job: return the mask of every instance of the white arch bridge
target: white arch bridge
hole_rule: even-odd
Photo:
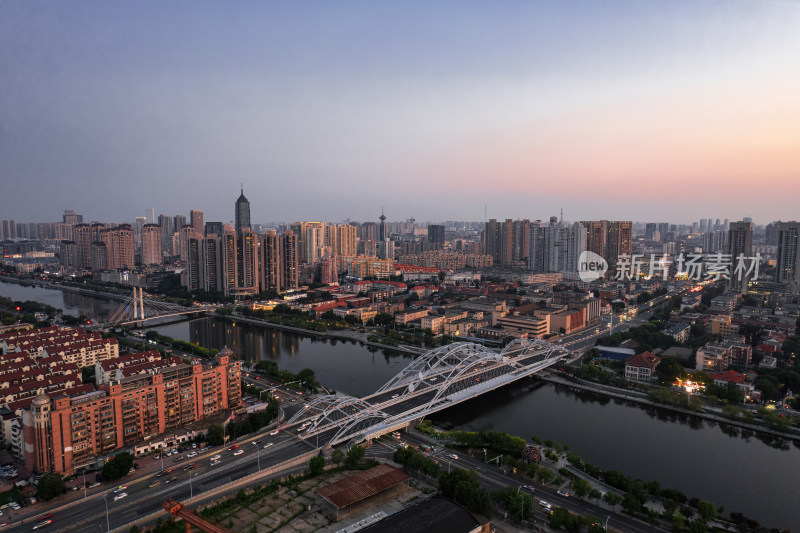
[[[460,342],[434,349],[417,358],[376,392],[364,398],[357,398],[346,395],[329,395],[319,397],[307,404],[287,422],[287,427],[307,442],[319,446],[339,444],[345,442],[353,443],[375,438],[408,425],[413,421],[473,398],[545,369],[569,356],[569,351],[563,347],[539,340],[516,340],[499,352],[474,343]]]

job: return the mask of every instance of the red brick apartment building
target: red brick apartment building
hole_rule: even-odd
[[[85,466],[97,464],[97,459],[152,437],[240,406],[241,402],[241,367],[229,349],[222,350],[213,360],[185,363],[178,357],[161,358],[160,352],[152,351],[118,357],[117,339],[101,339],[98,335],[78,329],[41,328],[37,330],[0,334],[0,444],[10,447],[13,454],[24,461],[30,470],[39,473],[54,471],[68,475]],[[97,384],[83,383],[79,366],[96,365]],[[99,349],[85,349],[96,343]]]
[[[93,462],[96,456],[108,455],[118,449],[131,446],[145,439],[239,406],[241,402],[241,370],[239,361],[232,361],[230,350],[223,350],[211,362],[175,363],[174,357],[164,361],[167,366],[148,368],[146,372],[135,373],[101,386],[99,390],[75,396],[60,395],[52,397],[43,394],[36,397],[23,414],[24,457],[27,469],[39,473],[53,471],[68,475]]]

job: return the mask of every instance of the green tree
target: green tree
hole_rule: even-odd
[[[224,427],[220,424],[214,424],[209,427],[208,432],[207,440],[209,445],[214,446],[222,445],[224,442]]]
[[[603,494],[598,489],[594,488],[592,488],[588,495],[590,499],[593,499],[598,502],[602,498]]]
[[[697,506],[698,512],[702,518],[706,521],[708,521],[716,517],[716,507],[713,503],[703,500],[699,500]]]
[[[101,476],[104,481],[113,481],[121,478],[127,474],[133,465],[134,456],[127,452],[122,452],[107,461],[101,472]]]
[[[365,450],[362,446],[354,445],[349,449],[347,456],[347,462],[349,466],[354,467],[360,463],[363,458],[365,454]]]
[[[573,486],[573,491],[577,497],[582,498],[586,496],[592,489],[591,484],[583,479],[579,478],[574,481]]]
[[[325,465],[325,461],[324,457],[320,456],[316,456],[311,459],[309,465],[310,471],[313,476],[317,476],[321,475],[324,471]]]
[[[622,497],[611,491],[607,491],[603,497],[603,500],[614,508],[620,503],[622,502]]]
[[[336,463],[337,465],[341,465],[344,461],[345,457],[343,451],[339,448],[337,448],[333,450],[331,457],[332,462]]]
[[[66,489],[63,477],[57,473],[46,473],[40,480],[37,486],[37,494],[40,499],[44,501],[48,501],[62,494]]]

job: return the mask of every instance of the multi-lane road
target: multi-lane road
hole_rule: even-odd
[[[124,478],[114,484],[104,483],[101,492],[89,495],[85,498],[73,499],[80,496],[80,491],[68,494],[67,500],[54,500],[47,509],[25,520],[23,525],[14,520],[7,530],[15,532],[29,531],[38,523],[37,518],[47,513],[53,513],[52,522],[45,530],[50,531],[84,533],[105,531],[120,528],[161,509],[161,502],[168,497],[181,501],[241,479],[246,476],[285,462],[314,450],[316,445],[299,437],[295,426],[280,430],[275,436],[267,432],[235,442],[237,449],[228,449],[233,445],[211,448],[192,458],[187,458],[176,464],[171,457],[166,459],[164,473],[156,472],[128,481]],[[148,462],[161,463],[151,457],[136,459],[140,463]],[[127,496],[114,500],[123,491]],[[114,492],[121,485],[127,485],[124,489]],[[211,459],[219,455],[218,463]]]

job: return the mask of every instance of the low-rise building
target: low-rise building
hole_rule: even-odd
[[[675,342],[684,343],[688,341],[691,329],[691,325],[687,323],[683,322],[677,322],[669,324],[665,329],[664,333],[673,337],[677,341]]]
[[[656,381],[656,368],[661,360],[661,358],[649,352],[644,352],[626,360],[625,369],[625,380],[643,383],[652,383]]]
[[[739,333],[739,324],[732,324],[732,317],[729,315],[720,315],[711,319],[711,334],[723,336],[734,335]]]

